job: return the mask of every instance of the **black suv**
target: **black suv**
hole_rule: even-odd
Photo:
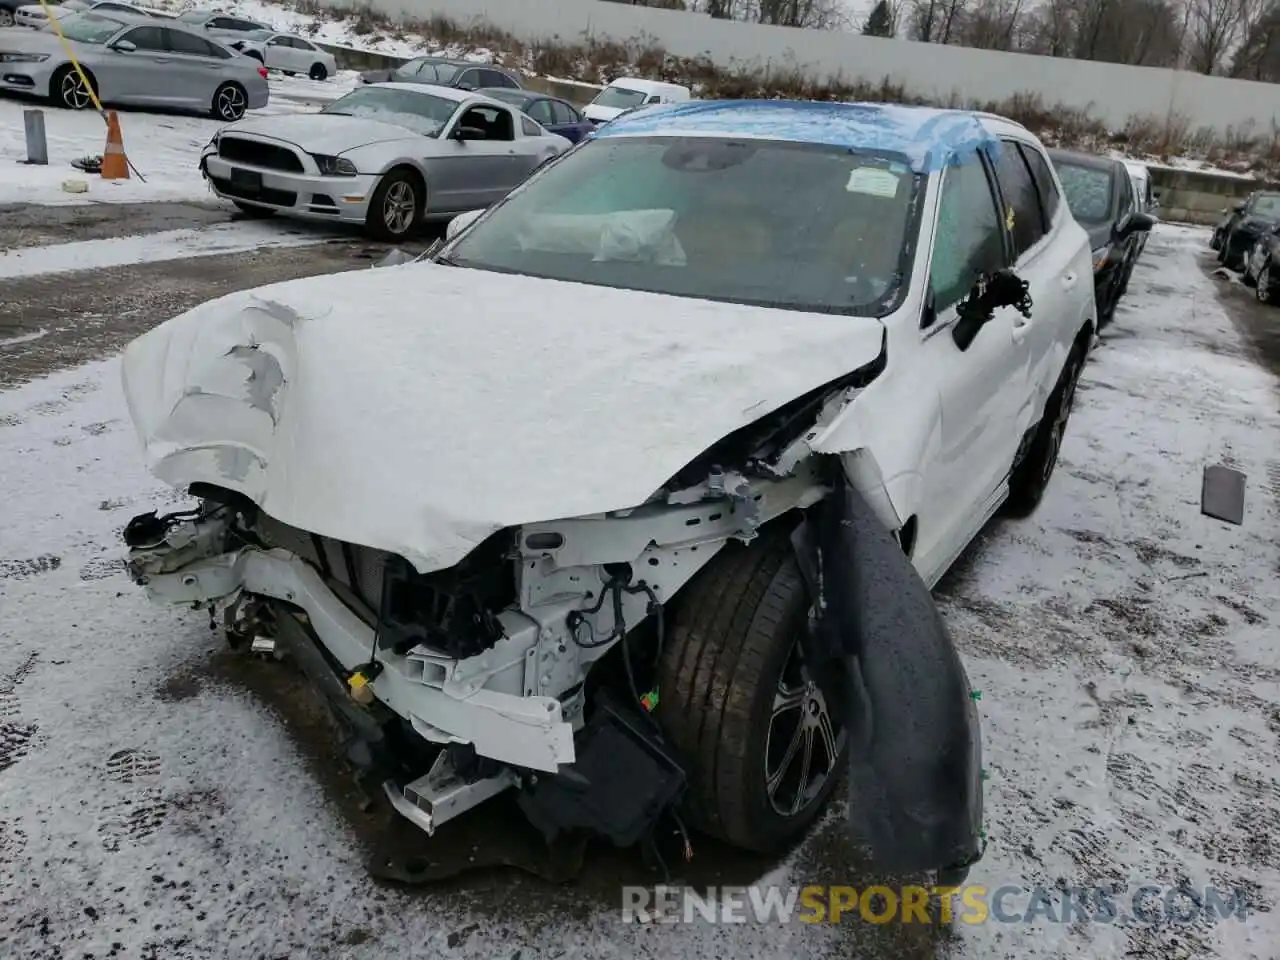
[[[421,83],[467,90],[477,90],[483,88],[498,88],[521,89],[522,85],[515,74],[503,68],[466,60],[427,56],[412,59],[393,70],[380,70],[361,73],[361,82],[367,84],[384,82]]]

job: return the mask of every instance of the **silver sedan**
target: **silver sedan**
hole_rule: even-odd
[[[422,221],[448,219],[460,212],[481,209],[501,199],[535,169],[571,148],[570,140],[548,132],[513,106],[468,91],[418,84],[383,83],[361,87],[313,114],[244,121],[221,128],[202,153],[201,168],[215,192],[248,213],[266,216],[277,212],[310,219],[359,223],[380,239],[397,240],[409,235]]]
[[[269,98],[266,67],[212,40],[155,19],[114,12],[79,12],[59,18],[61,30],[102,103],[194,110],[224,121],[242,119],[246,110],[265,107]],[[55,32],[7,30],[0,34],[0,90],[47,96],[56,104],[75,110],[92,106],[92,98]]]

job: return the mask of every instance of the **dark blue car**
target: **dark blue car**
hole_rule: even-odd
[[[475,92],[515,106],[548,131],[565,137],[576,144],[595,128],[590,121],[585,119],[575,107],[562,99],[530,91],[505,88],[484,88]]]

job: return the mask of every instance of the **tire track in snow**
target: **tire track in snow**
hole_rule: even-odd
[[[6,676],[0,676],[0,772],[12,767],[27,754],[38,730],[35,724],[22,720],[18,695],[18,687],[34,670],[38,657],[38,653],[31,653],[22,661],[14,672]]]

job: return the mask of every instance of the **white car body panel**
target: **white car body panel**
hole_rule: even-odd
[[[257,55],[269,69],[307,75],[317,63],[323,66],[328,77],[332,77],[338,70],[334,56],[316,45],[311,41],[293,34],[281,33],[259,39],[234,41],[242,53]],[[290,45],[290,41],[305,44],[305,49]]]
[[[512,527],[517,602],[502,609],[503,638],[482,655],[453,657],[424,645],[384,657],[386,671],[370,683],[377,696],[431,743],[470,742],[478,754],[549,772],[574,759],[573,727],[582,723],[581,679],[607,647],[580,646],[565,625],[612,563],[633,564],[665,605],[730,539],[751,539],[756,526],[825,496],[814,454],[838,456],[849,478],[890,530],[917,525],[909,557],[931,587],[1006,499],[1011,469],[1076,346],[1090,343],[1096,320],[1088,236],[1061,203],[1044,237],[1011,265],[1034,301],[1029,319],[1012,307],[999,308],[964,350],[955,343],[956,310],[948,307],[923,329],[945,168],[928,172],[910,282],[896,310],[881,319],[746,306],[429,263],[299,280],[223,297],[179,316],[132,342],[122,362],[125,396],[151,473],[177,488],[204,482],[249,497],[271,520],[308,534],[398,554],[423,573],[453,567],[494,532]],[[203,550],[193,521],[180,532],[134,550],[131,570],[157,600],[232,606],[243,594],[276,598],[301,607],[322,645],[349,671],[369,657],[371,634],[293,548],[257,544],[228,550],[214,532]],[[665,487],[676,474],[729,434],[824,386],[820,410],[753,479],[710,469],[690,486]],[[987,134],[1044,151],[1027,129],[999,118],[981,117]],[[619,611],[624,624],[638,624],[650,612],[644,596],[627,595]],[[461,242],[502,207],[459,222],[449,243]],[[735,136],[772,136],[775,118],[759,114]],[[618,122],[629,137],[673,107]],[[603,608],[591,634],[607,637],[618,620]],[[397,808],[430,831],[437,820],[397,801]],[[425,779],[392,794],[393,802],[429,788]],[[559,546],[534,546],[538,534],[559,537]]]
[[[424,572],[453,565],[488,535],[504,526],[631,508],[642,502],[711,443],[798,395],[876,359],[884,332],[879,322],[735,306],[478,272],[426,263],[291,282],[214,300],[141,336],[125,351],[124,374],[129,410],[142,435],[148,468],[177,488],[205,479],[247,495],[282,523],[401,554]],[[459,355],[485,358],[476,370],[457,362]],[[426,317],[406,304],[432,305]],[[255,368],[258,386],[245,382]]]

